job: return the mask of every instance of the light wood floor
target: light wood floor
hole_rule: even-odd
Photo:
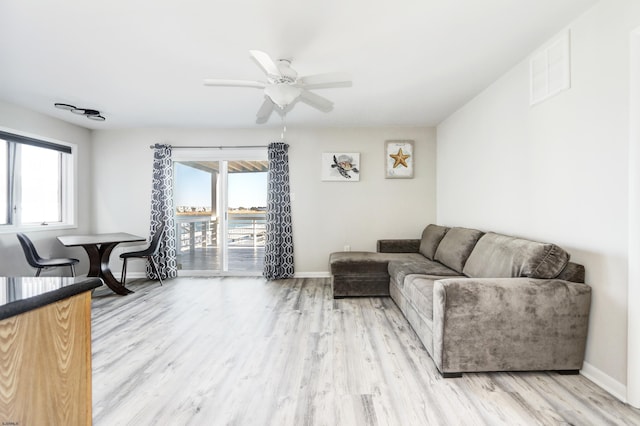
[[[390,298],[332,299],[329,279],[295,279],[269,283],[260,278],[228,278],[177,278],[160,287],[156,282],[135,282],[128,286],[136,293],[121,298],[103,290],[95,291],[93,305],[93,414],[95,426],[130,425],[461,425],[640,425],[640,411],[623,404],[582,376],[561,376],[554,373],[519,373],[467,374],[459,379],[441,379],[423,346]]]

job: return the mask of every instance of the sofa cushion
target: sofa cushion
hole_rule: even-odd
[[[386,276],[388,273],[388,262],[392,260],[402,260],[408,258],[424,258],[418,253],[386,253],[364,252],[353,251],[351,252],[335,252],[330,254],[329,260],[331,273],[334,275],[348,275],[371,274],[381,274]]]
[[[477,242],[482,237],[483,232],[478,230],[458,227],[454,227],[449,230],[442,239],[435,253],[434,259],[456,271],[462,273],[463,269],[468,258]]]
[[[424,229],[420,243],[419,252],[429,260],[433,260],[438,246],[445,235],[449,229],[448,227],[439,226],[439,225],[430,224]]]
[[[399,287],[403,287],[405,278],[408,275],[414,274],[431,275],[444,276],[442,277],[460,276],[460,273],[453,270],[437,262],[429,260],[417,253],[410,257],[408,256],[401,260],[389,260],[388,269],[389,276],[393,277]]]
[[[442,277],[438,277],[419,275],[408,275],[405,280],[404,292],[407,298],[413,305],[417,312],[418,312],[427,319],[432,320],[433,318],[433,293],[434,281]]]
[[[383,239],[377,240],[376,247],[376,251],[380,253],[418,253],[421,240],[417,239]]]
[[[484,235],[478,242],[469,257],[463,270],[465,275],[475,278],[493,278],[524,277],[548,279],[557,277],[566,266],[569,260],[568,253],[556,245],[536,242],[490,232]]]

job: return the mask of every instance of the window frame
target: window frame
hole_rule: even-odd
[[[77,145],[75,144],[54,139],[25,133],[0,127],[0,139],[8,142],[7,170],[8,192],[7,198],[8,218],[9,223],[0,225],[0,234],[23,232],[45,231],[57,229],[68,229],[77,227]],[[12,156],[17,154],[15,149],[17,144],[29,145],[42,148],[50,149],[69,154],[60,156],[61,176],[60,174],[61,221],[48,223],[19,223],[20,216],[19,209],[15,206],[20,200],[20,175],[12,176],[10,162],[14,160]],[[19,163],[17,155],[14,162],[14,172],[20,172],[20,167],[15,165]]]

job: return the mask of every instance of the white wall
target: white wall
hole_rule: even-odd
[[[593,294],[585,370],[620,397],[624,398],[627,363],[627,246],[629,90],[629,32],[640,24],[640,2],[632,0],[601,1],[570,25],[571,34],[572,88],[532,108],[528,104],[528,59],[520,63],[473,100],[438,126],[437,218],[440,224],[474,227],[557,243],[569,251],[573,261],[584,264]]]
[[[42,256],[71,256],[81,259],[81,263],[77,268],[77,273],[82,274],[88,272],[88,260],[85,253],[81,248],[67,249],[58,242],[55,237],[63,234],[89,232],[91,225],[91,197],[90,193],[91,175],[90,156],[91,150],[91,134],[90,130],[74,125],[0,101],[0,127],[12,131],[76,144],[78,148],[78,167],[77,171],[78,181],[78,204],[77,229],[49,231],[31,231],[27,234],[33,241]],[[11,276],[32,275],[35,271],[26,263],[22,250],[14,233],[0,234],[0,276]],[[67,275],[68,271],[57,268],[43,272],[43,275]]]
[[[291,190],[294,196],[292,204],[296,274],[328,274],[328,257],[332,251],[341,251],[347,243],[353,250],[375,250],[375,240],[382,238],[419,238],[422,230],[426,225],[435,221],[435,131],[431,128],[356,128],[302,129],[288,128],[285,140],[290,145],[289,152]],[[280,138],[280,129],[250,129],[180,130],[172,129],[137,129],[94,132],[93,162],[95,201],[95,231],[100,232],[124,231],[142,235],[148,235],[151,186],[152,152],[148,146],[157,143],[167,143],[173,145],[265,145]],[[415,177],[411,179],[384,179],[384,141],[392,139],[415,139]],[[361,176],[359,182],[321,182],[320,177],[321,153],[332,152],[359,152],[361,156]],[[117,271],[121,267],[116,257],[124,248],[117,248],[112,255],[112,268]],[[131,265],[133,272],[142,268],[136,263]]]
[[[630,102],[629,167],[629,270],[628,300],[633,301],[640,300],[640,27],[632,33],[630,55],[631,61]],[[629,360],[640,360],[640,306],[631,302],[628,307],[628,330],[627,355]],[[630,404],[636,407],[640,407],[640,362],[629,362],[627,374],[627,397]]]

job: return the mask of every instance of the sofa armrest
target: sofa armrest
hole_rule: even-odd
[[[433,358],[441,373],[458,373],[470,371],[578,370],[583,366],[592,288],[585,284],[553,279],[509,278],[454,278],[435,281],[433,292]]]
[[[420,243],[421,239],[386,239],[382,240],[377,240],[377,252],[384,253],[416,253],[419,251]]]

